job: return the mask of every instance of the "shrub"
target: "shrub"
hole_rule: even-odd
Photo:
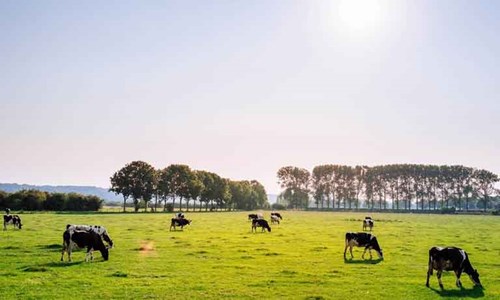
[[[282,204],[277,203],[273,203],[271,206],[272,209],[275,210],[285,210],[285,206]]]

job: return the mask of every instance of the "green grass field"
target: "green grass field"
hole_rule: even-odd
[[[385,260],[367,261],[361,261],[362,247],[354,250],[355,260],[345,262],[343,256],[345,231],[361,231],[364,214],[354,213],[300,212],[285,212],[282,224],[273,226],[271,233],[251,233],[251,226],[244,213],[187,213],[186,217],[194,222],[182,231],[172,232],[168,230],[171,214],[22,214],[24,226],[23,230],[15,230],[10,227],[0,235],[0,299],[90,299],[94,298],[141,299],[220,299],[278,299],[408,299],[471,298],[500,299],[500,218],[491,216],[460,216],[393,214],[371,214],[376,221],[374,231],[384,251]],[[433,245],[456,245],[466,250],[474,267],[478,269],[485,290],[473,289],[473,284],[465,274],[462,278],[464,290],[455,287],[455,275],[446,272],[443,278],[445,290],[440,291],[435,274],[431,279],[431,288],[425,288],[428,250]],[[84,263],[84,251],[73,252],[73,263],[59,261],[63,231],[67,223],[99,224],[107,227],[116,245],[110,252],[110,260],[104,263],[98,251],[94,263]]]

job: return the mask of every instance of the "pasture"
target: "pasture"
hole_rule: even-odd
[[[364,213],[300,212],[283,211],[284,219],[280,225],[271,225],[272,233],[251,233],[251,224],[246,217],[249,212],[215,213],[186,213],[186,217],[194,221],[182,231],[169,232],[171,214],[22,214],[23,230],[15,230],[10,227],[0,235],[0,294],[2,299],[82,299],[86,298],[119,299],[254,299],[258,298],[269,299],[432,299],[469,298],[500,299],[500,218],[492,216],[423,215],[401,214],[370,214],[375,220],[374,231],[384,252],[384,261],[378,260],[375,252],[373,261],[361,260],[362,248],[354,248],[354,260],[343,261],[344,238],[346,231],[361,231]],[[462,275],[463,291],[456,287],[454,273],[443,274],[444,291],[440,291],[435,274],[431,278],[431,288],[425,287],[429,247],[435,245],[455,245],[466,250],[474,267],[479,271],[484,290],[476,289],[466,274]],[[60,262],[62,235],[67,223],[80,224],[97,224],[106,226],[116,246],[110,252],[110,260],[104,263],[99,252],[94,252],[95,262],[84,263],[84,251],[73,252],[73,262]],[[263,212],[268,221],[270,212]]]

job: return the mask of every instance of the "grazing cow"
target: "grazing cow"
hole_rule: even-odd
[[[21,230],[22,226],[21,219],[18,215],[13,215],[7,214],[9,215],[4,215],[4,228],[2,229],[6,230],[8,224],[12,224],[15,229],[16,227]]]
[[[272,215],[277,216],[281,221],[283,219],[280,213],[275,212],[271,212],[271,216],[274,216]]]
[[[248,214],[248,220],[251,220],[258,219],[258,215],[256,214]]]
[[[260,213],[256,214],[249,214],[248,216],[248,220],[261,219],[263,219],[264,218],[262,214]]]
[[[179,226],[183,231],[183,227],[190,224],[193,221],[182,218],[172,218],[171,220],[170,231],[172,231],[172,226],[175,231],[177,226]]]
[[[275,215],[271,215],[271,224],[276,224],[274,223],[280,224],[280,219],[279,217]]]
[[[175,218],[180,219],[184,219],[185,217],[184,213],[183,212],[179,212],[175,214]]]
[[[369,217],[366,217],[363,221],[363,231],[365,231],[368,227],[370,231],[372,231],[374,224],[374,220]]]
[[[100,235],[104,241],[108,244],[109,248],[113,248],[113,242],[110,237],[105,227],[98,225],[75,225],[69,224],[66,226],[66,230],[67,230],[71,233],[76,230],[83,231],[93,231]]]
[[[429,257],[427,277],[426,286],[429,287],[429,279],[435,269],[436,273],[440,288],[443,289],[443,285],[441,279],[442,271],[454,271],[456,276],[456,283],[457,287],[463,287],[460,278],[462,272],[466,273],[474,284],[482,288],[477,270],[473,268],[465,251],[456,247],[448,247],[444,248],[440,247],[432,247],[429,251]]]
[[[266,228],[268,231],[269,232],[271,232],[271,228],[266,220],[262,219],[255,219],[253,220],[252,221],[252,232],[256,231],[257,226],[258,227],[261,227],[263,232]]]
[[[92,230],[88,231],[84,230],[75,230],[71,231],[67,229],[63,234],[63,248],[61,256],[61,261],[63,261],[64,252],[68,252],[68,260],[71,261],[71,254],[73,249],[77,247],[80,248],[87,248],[87,252],[85,258],[85,262],[89,261],[89,256],[92,261],[93,259],[93,251],[97,250],[100,251],[103,258],[106,262],[109,258],[109,253],[108,249],[104,244],[100,235]]]
[[[361,247],[365,247],[364,251],[362,255],[362,260],[367,250],[368,250],[370,255],[370,259],[372,259],[371,249],[375,250],[380,258],[383,259],[383,255],[382,250],[379,245],[377,239],[373,234],[361,232],[357,233],[347,232],[345,238],[345,242],[344,259],[346,259],[346,253],[348,246],[350,250],[351,258],[352,260],[353,256],[352,249],[354,246]]]

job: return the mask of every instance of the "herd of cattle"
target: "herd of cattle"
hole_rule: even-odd
[[[113,243],[105,227],[96,225],[74,225],[68,224],[63,234],[63,244],[61,256],[61,261],[63,261],[65,251],[70,262],[73,248],[87,248],[86,252],[85,261],[93,260],[93,251],[99,251],[105,261],[109,259],[109,249],[113,247]],[[457,287],[463,287],[460,278],[462,273],[468,274],[472,282],[477,286],[482,287],[477,270],[473,268],[465,251],[456,247],[432,247],[429,251],[428,269],[427,274],[426,286],[429,287],[429,279],[435,269],[440,288],[443,289],[441,278],[443,271],[454,271],[456,278],[456,283]],[[346,260],[347,248],[350,251],[351,259],[354,257],[352,251],[352,247],[364,247],[362,258],[363,260],[367,250],[372,260],[372,249],[378,254],[380,260],[384,258],[382,250],[375,235],[365,232],[367,230],[372,231],[374,226],[375,221],[370,217],[365,217],[362,228],[363,232],[346,232],[345,239],[344,260]],[[271,228],[267,220],[265,220],[263,214],[249,214],[248,219],[252,223],[251,228],[252,232],[256,232],[258,226],[264,231],[271,232]],[[191,224],[191,220],[186,219],[183,213],[178,213],[171,220],[170,231],[180,227],[182,231],[184,226]],[[7,209],[4,218],[4,230],[7,230],[7,225],[13,225],[14,228],[21,229],[22,227],[21,218],[17,215],[11,215]],[[276,212],[272,212],[270,218],[271,224],[279,224],[283,219],[282,215]]]

